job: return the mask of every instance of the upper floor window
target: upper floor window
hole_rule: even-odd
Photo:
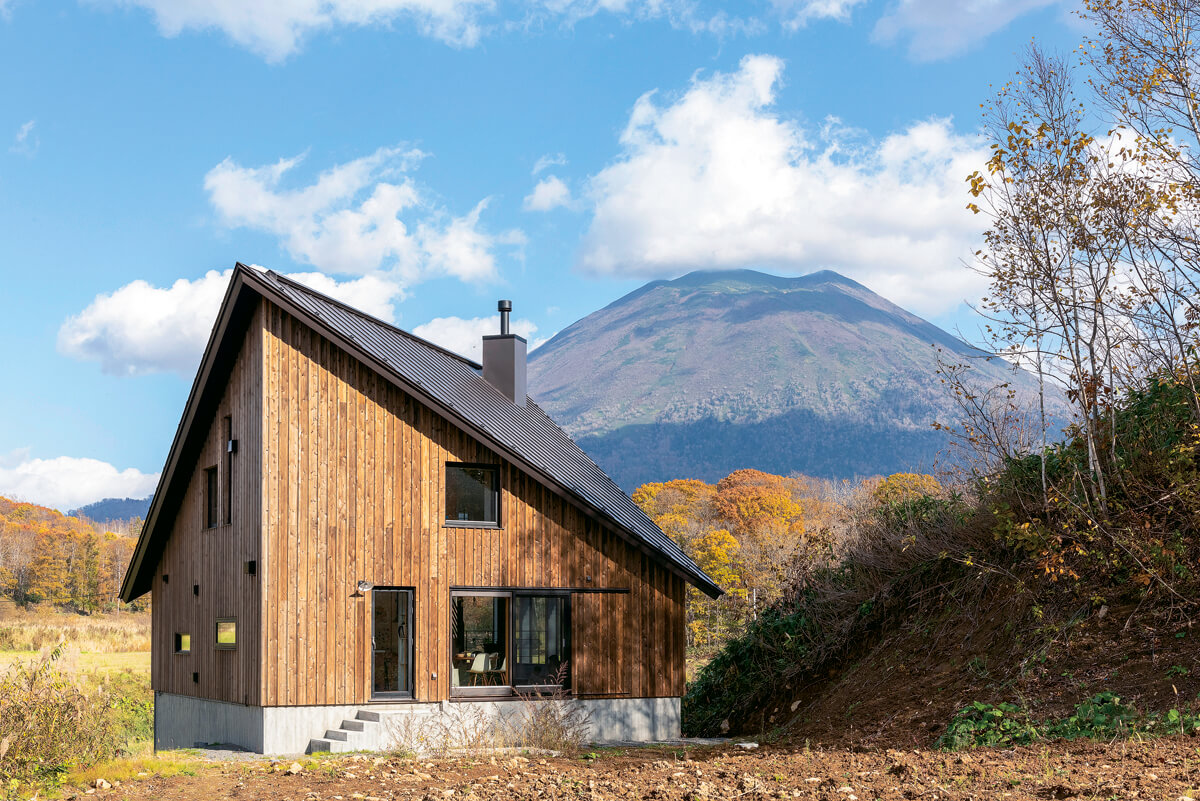
[[[209,528],[216,527],[218,523],[218,482],[217,467],[205,468],[205,525]]]
[[[446,521],[448,525],[476,525],[499,526],[499,470],[494,466],[459,464],[446,464]]]

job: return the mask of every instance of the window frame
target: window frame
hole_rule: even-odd
[[[233,651],[237,649],[237,641],[238,637],[237,630],[237,617],[219,617],[214,620],[214,646],[215,650]],[[233,643],[220,643],[220,627],[222,623],[232,623],[233,627],[234,639]]]
[[[209,529],[217,528],[219,524],[219,479],[217,466],[204,467],[204,528]]]
[[[191,652],[191,636],[189,632],[174,632],[174,640],[173,642],[175,655],[189,655]],[[182,638],[187,637],[187,648],[182,647],[183,643]]]
[[[510,697],[514,694],[511,679],[510,653],[512,642],[512,601],[511,592],[500,589],[461,589],[451,588],[450,595],[449,613],[452,617],[448,624],[451,632],[449,657],[451,671],[457,670],[454,664],[454,645],[453,628],[454,600],[459,597],[492,598],[503,598],[507,605],[505,617],[506,631],[505,630],[503,656],[506,666],[506,685],[466,686],[455,686],[451,680],[450,697]]]
[[[446,480],[442,488],[443,504],[443,523],[444,527],[483,529],[503,529],[502,501],[503,497],[499,464],[489,463],[455,462],[447,461],[444,466],[446,473]],[[449,519],[448,492],[449,471],[451,468],[472,469],[483,469],[492,471],[493,478],[491,491],[495,497],[495,521]]]
[[[512,697],[522,693],[537,693],[563,691],[573,694],[573,628],[571,611],[573,590],[569,588],[513,587],[484,588],[476,587],[450,587],[449,615],[454,616],[454,598],[459,597],[479,597],[504,598],[507,602],[507,616],[504,649],[508,684],[479,687],[455,686],[451,681],[450,698],[497,697]],[[517,606],[517,597],[550,597],[562,599],[564,637],[563,649],[568,667],[564,684],[514,684],[516,660]],[[449,658],[451,671],[458,669],[454,665],[454,638],[451,636]],[[453,618],[448,623],[453,630]]]

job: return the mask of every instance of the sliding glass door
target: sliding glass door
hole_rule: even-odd
[[[511,695],[513,691],[539,690],[568,685],[569,625],[569,594],[543,590],[456,590],[451,592],[451,695]]]
[[[513,681],[517,687],[553,687],[567,684],[569,644],[567,623],[568,599],[564,596],[517,594],[514,598],[514,640]]]

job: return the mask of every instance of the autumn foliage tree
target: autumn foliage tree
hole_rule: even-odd
[[[115,606],[118,602],[119,587],[136,541],[134,537],[98,531],[91,522],[67,516],[49,508],[0,498],[0,593],[20,604],[46,603],[81,612],[91,612]]]
[[[839,504],[830,500],[828,483],[802,477],[783,477],[751,469],[736,471],[714,485],[692,479],[645,484],[633,493],[633,500],[723,588],[726,594],[715,602],[694,589],[688,590],[688,642],[703,647],[718,645],[758,610],[778,600],[797,570],[830,542]]]

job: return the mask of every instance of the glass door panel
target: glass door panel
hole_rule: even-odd
[[[516,686],[550,686],[567,684],[567,669],[565,665],[569,651],[568,599],[564,596],[518,595],[514,598],[514,642],[513,681]]]
[[[412,591],[406,590],[377,588],[372,590],[372,694],[376,697],[411,697],[412,691]]]
[[[509,619],[509,599],[506,595],[463,592],[451,594],[451,635],[452,693],[460,695],[484,695],[505,694],[510,685],[508,627]]]

